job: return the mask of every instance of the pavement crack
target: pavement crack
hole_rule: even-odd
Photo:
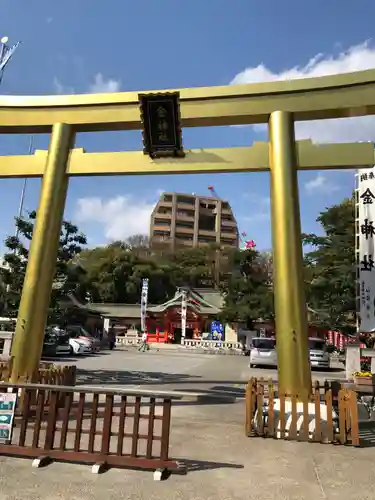
[[[316,479],[321,491],[323,500],[328,498],[324,488],[321,480],[320,477],[315,459],[313,458],[312,457],[313,468]]]

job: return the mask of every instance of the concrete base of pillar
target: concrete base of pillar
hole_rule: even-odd
[[[322,442],[328,442],[327,411],[327,407],[324,403],[320,403],[320,425],[322,438]],[[316,420],[315,403],[308,403],[308,416],[309,436],[311,439],[315,430]],[[280,399],[274,399],[274,421],[276,430],[275,435],[276,439],[281,439],[280,412]],[[288,435],[292,421],[292,402],[289,400],[285,400],[285,437],[288,437]],[[296,408],[297,418],[297,423],[296,427],[298,432],[302,431],[304,424],[304,404],[301,402],[297,402]],[[268,406],[263,407],[263,418],[267,424],[268,414]],[[258,427],[257,421],[258,417],[256,412],[254,419],[254,427],[255,431],[262,431],[256,427]],[[338,419],[338,416],[334,410],[332,410],[332,417],[335,428],[335,423]]]

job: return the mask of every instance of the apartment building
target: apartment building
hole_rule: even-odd
[[[152,213],[150,227],[150,243],[153,248],[168,246],[172,249],[181,246],[197,247],[208,244],[217,244],[224,247],[237,248],[239,243],[238,227],[231,208],[228,202],[218,198],[175,193],[162,193]]]

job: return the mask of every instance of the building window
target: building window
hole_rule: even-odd
[[[181,196],[177,196],[177,203],[183,203],[191,205],[194,205],[195,203],[195,198],[191,197]]]
[[[201,234],[198,238],[198,242],[201,243],[211,243],[216,242],[216,237],[214,236],[201,236]]]
[[[216,204],[211,203],[206,201],[201,201],[200,204],[200,208],[206,210],[212,210],[212,211],[216,209]]]
[[[235,227],[229,226],[221,226],[221,232],[229,234],[232,234],[237,235],[237,229]]]
[[[185,217],[194,217],[194,211],[192,210],[177,210],[176,215],[178,217],[184,218]]]
[[[169,226],[170,224],[170,220],[166,219],[159,218],[155,218],[154,221],[154,225],[157,226]]]
[[[168,239],[170,237],[170,233],[167,231],[158,230],[154,230],[153,235],[154,236],[158,236],[162,238],[163,239]]]
[[[172,208],[165,207],[161,207],[159,208],[157,213],[160,214],[171,214],[172,212]]]
[[[172,195],[164,195],[163,197],[163,201],[168,202],[172,202]]]
[[[188,228],[193,229],[194,227],[194,222],[192,221],[176,220],[176,228],[180,227],[183,228]]]
[[[221,238],[220,242],[225,245],[229,245],[232,246],[236,244],[238,242],[235,239]]]
[[[216,217],[215,215],[211,215],[201,214],[200,212],[199,217],[198,226],[199,230],[210,231],[215,231],[216,227]]]
[[[193,240],[193,236],[188,234],[180,233],[176,232],[175,237],[176,239],[181,240],[187,241],[191,241]]]

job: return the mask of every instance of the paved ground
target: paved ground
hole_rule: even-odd
[[[39,470],[32,469],[30,460],[0,458],[0,500],[63,500],[129,499],[148,500],[225,500],[230,499],[243,500],[267,499],[310,500],[361,500],[374,499],[375,470],[371,465],[375,456],[375,448],[356,449],[339,446],[297,443],[267,439],[246,438],[244,434],[244,403],[241,397],[224,404],[208,404],[177,401],[172,411],[171,457],[187,460],[189,471],[186,476],[173,476],[164,482],[155,483],[151,473],[113,469],[100,476],[92,475],[88,466],[56,463]],[[238,392],[251,373],[248,368],[248,358],[237,356],[216,356],[159,352],[142,354],[132,351],[116,351],[96,357],[80,359],[78,363],[80,382],[93,385],[106,384],[113,386],[180,390],[184,389]],[[266,375],[274,376],[276,372],[265,370]]]
[[[243,394],[244,384],[253,376],[277,379],[277,371],[269,368],[248,368],[249,358],[244,356],[224,355],[213,355],[172,350],[157,350],[153,348],[150,352],[142,353],[133,348],[119,349],[112,352],[106,351],[96,356],[81,358],[67,359],[65,363],[77,363],[79,384],[100,385],[108,385],[114,387],[122,387],[167,390],[179,390],[221,392],[227,392],[239,395]],[[344,366],[339,364],[329,372],[313,371],[313,380],[319,380],[345,378]]]
[[[187,476],[172,476],[166,482],[155,483],[151,473],[113,469],[99,476],[92,475],[89,466],[54,463],[44,469],[34,470],[29,460],[0,458],[0,500],[118,500],[123,499],[136,500],[246,500],[370,500],[374,499],[375,470],[372,466],[375,448],[357,449],[339,446],[298,443],[255,438],[245,438],[243,428],[243,401],[230,405],[176,405],[172,414],[171,456],[186,460],[189,468]]]

